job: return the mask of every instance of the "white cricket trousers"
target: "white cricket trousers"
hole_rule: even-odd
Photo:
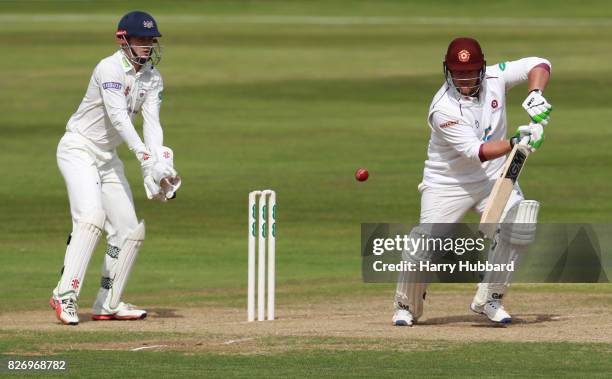
[[[427,232],[436,236],[452,235],[454,224],[461,222],[468,211],[473,209],[480,215],[484,210],[495,180],[490,180],[482,182],[452,186],[436,187],[431,187],[421,183],[418,188],[421,195],[420,227]],[[395,309],[405,309],[410,311],[416,321],[423,313],[423,302],[428,284],[430,280],[430,273],[412,272],[403,272],[399,273],[394,302]],[[512,206],[523,199],[523,195],[517,183],[514,188],[506,205],[502,218]]]
[[[96,209],[102,209],[106,216],[105,227],[108,245],[121,247],[127,234],[138,225],[131,191],[124,171],[123,164],[115,151],[103,151],[86,138],[77,133],[67,131],[58,144],[57,155],[58,166],[64,178],[67,188],[74,231],[79,219]]]
[[[420,223],[456,223],[461,222],[467,212],[472,209],[480,215],[484,212],[488,199],[496,179],[492,180],[474,183],[451,186],[437,187],[430,187],[422,183],[418,187],[421,197],[421,202]],[[517,184],[516,184],[506,205],[504,213],[518,202],[524,199],[522,192]]]

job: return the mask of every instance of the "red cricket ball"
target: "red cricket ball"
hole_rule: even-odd
[[[367,169],[365,168],[360,168],[355,172],[355,176],[356,180],[361,181],[365,181],[368,179],[369,175],[369,173]]]

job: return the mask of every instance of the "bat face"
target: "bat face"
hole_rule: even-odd
[[[504,176],[507,179],[511,180],[513,184],[517,181],[527,157],[528,154],[521,149],[517,148],[508,168],[508,169]]]
[[[518,143],[512,150],[505,163],[501,174],[496,181],[494,185],[488,200],[487,205],[481,217],[479,229],[486,237],[492,238],[500,221],[504,210],[515,184],[519,177],[526,162],[529,152],[528,148]]]

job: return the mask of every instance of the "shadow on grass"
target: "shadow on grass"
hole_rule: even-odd
[[[154,308],[152,309],[147,309],[147,318],[159,318],[163,319],[170,318],[181,318],[185,317],[176,313],[177,309],[171,308]],[[86,313],[80,313],[80,319],[79,323],[100,322],[92,320],[92,315],[91,311]],[[106,322],[110,321],[115,322],[123,322],[127,321],[129,322],[138,321],[140,320],[105,320]]]
[[[479,315],[466,315],[456,316],[438,317],[430,318],[419,323],[419,325],[427,326],[430,325],[442,325],[460,323],[473,323],[472,327],[486,327],[495,328],[504,327],[512,325],[527,325],[560,321],[560,315],[556,314],[523,314],[519,316],[513,316],[512,323],[510,324],[499,324],[489,321],[485,316]]]

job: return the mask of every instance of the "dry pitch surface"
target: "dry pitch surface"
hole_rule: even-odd
[[[51,309],[22,312],[17,315],[9,313],[0,313],[0,324],[5,330],[50,332],[70,330],[76,333],[92,331],[101,332],[142,332],[145,336],[142,341],[124,342],[109,345],[109,343],[43,342],[42,351],[48,352],[78,349],[93,350],[165,350],[203,352],[252,353],[270,353],[301,349],[326,348],[348,348],[362,350],[375,350],[394,347],[400,350],[422,349],[428,346],[435,350],[435,341],[469,342],[474,341],[537,342],[597,342],[612,343],[612,304],[606,295],[531,293],[511,295],[506,302],[514,317],[513,324],[505,327],[493,324],[468,310],[472,293],[428,293],[425,315],[417,326],[400,328],[392,327],[390,321],[392,313],[389,296],[368,297],[357,302],[335,302],[278,308],[276,321],[247,323],[244,309],[207,306],[196,308],[149,308],[149,317],[143,321],[119,321],[99,322],[89,321],[90,314],[82,309],[80,326],[71,327],[58,324]],[[164,337],[155,337],[157,332],[162,332]]]

